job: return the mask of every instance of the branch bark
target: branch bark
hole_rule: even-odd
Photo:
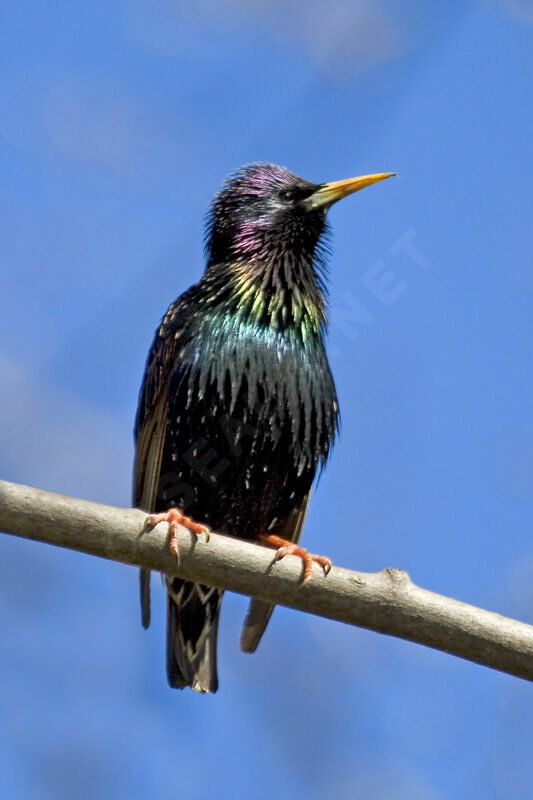
[[[140,510],[116,508],[47,492],[0,480],[0,530],[17,536],[68,548],[104,558],[163,572],[174,572],[187,579],[211,585],[419,643],[528,680],[533,680],[533,626],[427,591],[413,584],[405,570],[388,568],[376,573],[362,573],[334,566],[327,578],[315,564],[313,578],[306,586],[300,587],[301,562],[290,556],[273,564],[273,552],[259,545],[214,533],[207,544],[203,536],[196,540],[185,528],[179,531],[180,560],[179,569],[167,546],[167,525],[161,524],[152,530],[145,530],[146,514]]]

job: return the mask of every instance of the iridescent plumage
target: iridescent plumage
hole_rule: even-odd
[[[335,389],[324,346],[326,324],[325,251],[326,210],[334,200],[324,200],[324,191],[335,184],[312,184],[275,165],[255,164],[243,168],[226,182],[214,201],[207,221],[206,248],[207,267],[203,277],[171,305],[152,343],[140,396],[136,427],[137,446],[134,503],[148,511],[164,511],[173,505],[220,533],[252,539],[267,531],[293,541],[299,538],[309,492],[318,467],[325,465],[339,421]],[[222,592],[168,576],[168,629],[167,670],[170,686],[190,686],[197,691],[215,691],[218,685],[216,669],[216,632]],[[268,604],[253,600],[242,642],[244,650],[254,650],[272,610]],[[143,624],[149,624],[148,576],[142,572]]]

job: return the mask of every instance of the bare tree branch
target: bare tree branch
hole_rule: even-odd
[[[378,573],[362,573],[334,567],[326,578],[315,564],[313,578],[305,587],[300,587],[301,562],[291,556],[273,564],[273,552],[261,546],[213,533],[209,543],[202,537],[197,540],[184,528],[178,533],[181,557],[179,568],[168,549],[166,525],[160,524],[153,530],[145,530],[146,515],[139,510],[115,508],[0,481],[0,530],[21,537],[69,548],[108,559],[165,572],[174,572],[188,579],[274,602],[286,606],[420,643],[528,680],[533,680],[533,627],[425,590],[414,585],[404,570],[388,568]]]

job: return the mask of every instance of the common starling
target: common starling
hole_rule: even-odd
[[[205,245],[207,267],[202,279],[172,303],[156,333],[148,358],[136,417],[135,505],[151,513],[150,522],[169,521],[171,551],[177,552],[175,530],[179,522],[198,535],[211,529],[248,540],[258,540],[277,549],[279,557],[292,552],[301,558],[305,581],[311,577],[313,560],[329,571],[330,560],[309,554],[298,544],[315,473],[326,463],[338,426],[338,403],[324,344],[326,325],[326,212],[336,200],[394,174],[382,173],[322,184],[309,182],[274,164],[254,164],[244,167],[227,180],[213,202],[208,218]],[[170,686],[214,693],[218,685],[216,657],[218,619],[223,591],[166,574],[167,604],[167,675]],[[255,651],[274,606],[252,598],[241,636],[242,650]],[[143,627],[150,623],[149,572],[140,570]]]

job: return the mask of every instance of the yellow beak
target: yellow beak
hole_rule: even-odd
[[[388,178],[395,175],[397,173],[377,173],[326,183],[324,184],[306,200],[306,204],[311,208],[316,208],[327,205],[328,206],[347,196],[361,189]]]

